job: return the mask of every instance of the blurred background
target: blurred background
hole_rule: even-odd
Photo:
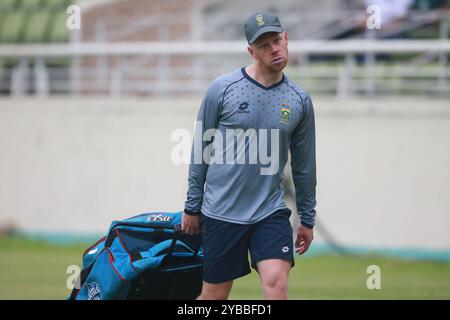
[[[283,0],[274,1],[196,0],[0,0],[0,299],[64,299],[69,292],[66,283],[68,265],[81,265],[82,250],[106,232],[112,220],[125,218],[144,212],[183,210],[187,187],[188,165],[173,162],[173,151],[178,142],[171,137],[176,129],[185,129],[192,133],[195,117],[207,86],[216,77],[251,63],[243,33],[243,22],[248,15],[260,10],[277,14],[289,35],[289,65],[285,70],[286,75],[311,94],[316,114],[317,148],[317,223],[313,245],[305,256],[300,257],[293,272],[289,297],[295,299],[450,298],[450,112],[449,57],[450,3],[445,0],[319,0],[315,1]],[[232,299],[262,298],[254,272],[247,278],[238,281]],[[366,285],[367,266],[380,265],[382,277],[382,290],[369,290]],[[295,211],[290,173],[286,167],[286,202]]]

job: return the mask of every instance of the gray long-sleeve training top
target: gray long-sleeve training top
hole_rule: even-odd
[[[291,164],[296,197],[297,210],[302,224],[312,228],[315,222],[316,190],[315,125],[313,105],[309,94],[301,89],[284,75],[281,81],[268,88],[252,79],[243,68],[216,78],[209,87],[203,100],[198,114],[189,168],[188,188],[185,209],[186,213],[196,213],[200,212],[209,217],[233,223],[248,224],[260,221],[275,211],[286,207],[282,182],[289,149],[291,153]]]

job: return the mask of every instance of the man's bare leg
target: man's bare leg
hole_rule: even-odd
[[[257,266],[265,299],[272,300],[286,300],[288,297],[288,276],[292,265],[290,261],[279,259],[269,259],[258,262]]]
[[[224,300],[228,299],[229,294],[231,290],[233,283],[233,281],[227,281],[229,282],[217,283],[211,283],[203,282],[202,292],[201,292],[200,296],[197,297],[197,300]]]

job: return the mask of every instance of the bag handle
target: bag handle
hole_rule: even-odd
[[[124,226],[129,227],[133,227],[149,229],[159,229],[163,230],[165,229],[174,230],[174,234],[175,233],[176,225],[163,225],[152,223],[127,222],[123,221],[119,221],[111,228],[106,238],[105,243],[105,247],[109,247],[111,245],[114,238],[114,234],[112,231],[117,228],[120,227]]]
[[[174,225],[174,230],[175,230],[173,239],[172,240],[170,248],[168,253],[168,257],[171,257],[177,241],[180,240],[178,236],[182,234],[181,229],[181,224],[178,224]],[[195,247],[193,251],[193,257],[196,258],[197,258],[199,250],[201,246],[201,237],[198,237],[199,239],[197,244],[195,244],[194,243]]]
[[[173,237],[169,251],[167,256],[171,256],[175,247],[177,240],[180,240],[178,235],[181,235],[181,224],[169,225],[164,225],[152,223],[148,222],[148,223],[133,222],[119,221],[113,226],[108,234],[107,238],[105,240],[105,247],[110,247],[114,238],[114,234],[112,231],[118,227],[122,227],[123,226],[150,229],[173,230]],[[201,246],[201,239],[199,236],[199,240],[197,244],[193,244],[195,245],[193,256],[195,259],[198,255],[199,250]]]

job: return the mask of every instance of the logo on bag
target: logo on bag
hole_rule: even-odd
[[[101,300],[101,293],[99,285],[95,282],[93,282],[87,284],[88,292],[88,300]]]
[[[90,255],[95,254],[98,250],[98,248],[96,248],[91,250],[87,253]]]
[[[153,215],[149,215],[147,219],[147,222],[169,222],[173,220],[173,218],[174,217],[161,214],[157,214]]]

